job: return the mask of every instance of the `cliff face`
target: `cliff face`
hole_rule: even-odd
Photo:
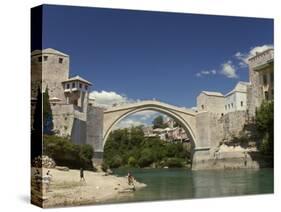
[[[247,113],[244,111],[237,111],[228,113],[222,116],[218,116],[217,114],[208,113],[208,112],[199,114],[197,121],[197,138],[209,144],[209,150],[205,151],[194,151],[193,169],[197,170],[202,169],[224,169],[247,168],[257,168],[269,166],[259,152],[257,148],[258,138],[254,124],[249,121]]]

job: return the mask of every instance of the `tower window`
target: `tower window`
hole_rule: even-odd
[[[270,81],[272,85],[274,80],[273,74],[274,73],[270,73]]]
[[[63,62],[63,58],[59,58],[59,63],[62,64]]]
[[[243,106],[243,101],[240,102],[241,106],[242,108]]]
[[[44,56],[44,61],[47,61],[48,60],[48,56]]]
[[[266,100],[268,100],[269,99],[268,92],[269,91],[265,91],[264,94]]]
[[[42,62],[42,56],[41,56],[39,57],[38,58],[38,62]]]
[[[66,84],[66,88],[69,89],[70,88],[70,84]]]
[[[79,88],[81,89],[82,88],[82,84],[80,82],[79,84]]]
[[[75,88],[75,82],[72,83],[72,88]]]
[[[233,103],[231,103],[231,107],[233,108]]]
[[[202,110],[204,110],[204,105],[201,105]]]
[[[267,77],[265,73],[263,76],[263,84],[266,85],[267,85]]]
[[[227,110],[227,105],[225,105],[225,109]]]
[[[85,90],[89,89],[88,88],[87,84],[86,86],[85,84]]]

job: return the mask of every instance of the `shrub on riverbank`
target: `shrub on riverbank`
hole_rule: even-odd
[[[54,160],[58,166],[66,166],[70,168],[77,169],[81,168],[82,167],[85,169],[93,169],[92,162],[91,160],[93,156],[93,150],[91,146],[86,144],[81,145],[73,144],[69,139],[52,135],[44,135],[43,139],[43,154],[48,156],[54,159]]]
[[[179,168],[184,167],[184,160],[181,158],[168,158],[165,163],[165,165],[169,167],[170,168]]]

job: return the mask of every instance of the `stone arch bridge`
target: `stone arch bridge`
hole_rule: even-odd
[[[108,108],[103,110],[102,117],[99,117],[100,122],[99,122],[101,126],[95,126],[96,122],[92,122],[91,109],[88,109],[87,138],[87,143],[93,145],[95,152],[94,157],[94,161],[98,163],[102,162],[103,152],[104,146],[109,135],[112,130],[117,123],[123,119],[135,113],[146,110],[150,110],[160,112],[172,118],[182,125],[186,132],[194,147],[193,154],[193,168],[195,168],[196,162],[209,159],[210,154],[209,152],[211,144],[209,138],[208,140],[209,130],[208,132],[209,126],[199,125],[203,123],[208,115],[208,113],[197,113],[190,109],[184,108],[179,107],[158,101],[154,100],[148,100],[144,101],[140,101],[135,103],[130,103],[118,106]],[[94,132],[99,128],[99,134],[103,136],[98,136]]]

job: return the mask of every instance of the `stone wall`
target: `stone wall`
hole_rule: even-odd
[[[244,129],[247,122],[247,111],[237,111],[235,112],[231,112],[222,116],[219,116],[216,114],[208,112],[201,112],[196,115],[197,139],[197,144],[194,151],[193,156],[193,162],[192,167],[194,170],[209,169],[239,168],[258,168],[259,166],[258,162],[253,160],[247,149],[242,148],[237,151],[222,151],[221,147],[222,143],[228,144],[232,141],[233,137],[239,137]]]
[[[222,125],[222,142],[229,142],[234,137],[239,137],[245,126],[247,119],[247,112],[245,111],[238,111],[234,112],[231,112],[226,114],[219,119],[219,124]]]
[[[220,115],[225,112],[225,107],[224,109],[225,103],[225,101],[224,96],[222,96],[208,95],[203,92],[201,92],[199,96],[197,98],[197,107],[198,111],[208,111],[214,113],[220,114]]]
[[[69,104],[51,104],[51,107],[53,116],[54,130],[56,134],[60,136],[69,137],[71,136],[72,128],[75,116],[74,111],[74,106]]]
[[[100,158],[102,157],[103,149],[103,124],[104,120],[103,108],[101,108],[93,106],[88,106],[87,115],[87,127],[86,125],[87,130],[87,134],[86,143],[92,145],[94,149],[95,154],[94,157],[96,158]]]

